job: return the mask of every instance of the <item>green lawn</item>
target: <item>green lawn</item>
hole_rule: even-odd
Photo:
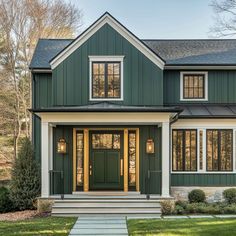
[[[0,221],[0,235],[8,236],[15,235],[25,235],[29,236],[34,235],[34,236],[45,235],[67,235],[74,224],[76,220],[76,218],[68,217],[65,218],[61,217],[43,217],[41,218],[37,218],[21,221],[14,222],[4,221]]]
[[[176,220],[168,219],[157,220],[152,219],[140,220],[129,220],[128,223],[129,235],[147,235],[170,236],[202,236],[231,236],[236,235],[236,219],[229,219],[174,219]]]

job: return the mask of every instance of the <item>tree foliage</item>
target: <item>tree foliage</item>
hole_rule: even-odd
[[[39,196],[40,192],[40,170],[39,166],[34,157],[34,152],[30,140],[24,137],[21,149],[12,169],[12,177],[10,189],[11,198],[14,204],[14,208],[21,210],[30,209],[34,208],[34,204],[35,198]]]
[[[215,14],[215,23],[210,29],[211,34],[213,34],[213,36],[220,37],[227,37],[236,35],[236,0],[212,0],[210,7],[211,5]]]
[[[28,68],[34,49],[39,38],[71,38],[76,31],[78,31],[81,25],[81,19],[82,15],[80,10],[72,3],[61,0],[0,0],[0,134],[3,132],[8,134],[14,136],[14,156],[16,156],[19,142],[19,138],[23,136],[30,137],[31,131],[31,118],[28,110],[31,106],[31,74]]]

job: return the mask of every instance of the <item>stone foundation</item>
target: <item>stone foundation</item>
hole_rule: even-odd
[[[171,187],[171,196],[172,196],[177,200],[188,200],[188,194],[191,190],[196,189],[200,189],[204,191],[206,195],[206,198],[208,202],[215,202],[222,201],[223,199],[223,191],[226,189],[233,188],[231,187],[213,187],[192,186],[188,187]]]
[[[38,198],[37,203],[37,212],[40,213],[47,213],[51,212],[53,203],[54,203],[54,200],[52,199],[42,198]]]

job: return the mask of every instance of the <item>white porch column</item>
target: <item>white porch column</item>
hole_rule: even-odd
[[[50,150],[49,145],[50,147],[49,138],[49,126],[48,122],[41,122],[41,197],[45,198],[49,197],[49,156]]]
[[[170,150],[169,152],[170,148],[170,137],[169,122],[163,122],[162,125],[162,194],[161,192],[162,197],[169,197],[170,195],[169,187],[170,183],[170,154],[169,156]]]

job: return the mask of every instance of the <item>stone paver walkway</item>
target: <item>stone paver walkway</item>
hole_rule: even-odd
[[[83,216],[78,218],[75,224],[71,230],[69,235],[72,236],[76,236],[76,235],[80,236],[82,235],[86,236],[91,235],[106,235],[106,236],[110,235],[115,236],[117,235],[128,236],[128,232],[127,228],[126,219],[125,217],[101,216],[89,216],[87,217]]]

